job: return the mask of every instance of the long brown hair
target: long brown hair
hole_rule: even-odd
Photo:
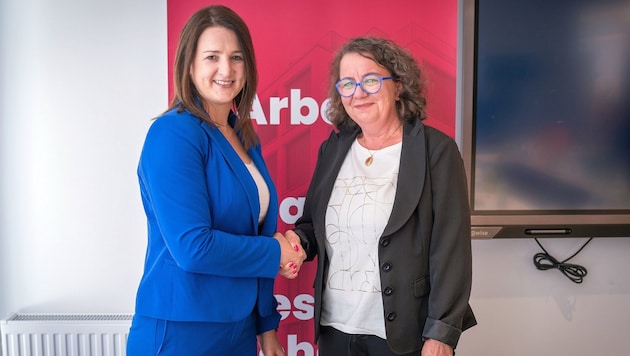
[[[397,110],[401,121],[422,120],[426,119],[426,87],[424,75],[413,56],[408,52],[391,41],[383,38],[373,37],[357,37],[349,41],[339,49],[330,65],[330,75],[329,92],[330,104],[328,108],[328,118],[338,130],[344,127],[353,128],[357,126],[344,109],[341,98],[334,84],[339,80],[341,59],[348,53],[357,53],[376,62],[380,66],[388,70],[397,82],[401,83],[402,89],[400,96],[400,100],[396,102]]]
[[[174,95],[167,111],[177,107],[180,112],[186,109],[195,115],[212,124],[214,124],[201,104],[198,92],[194,85],[189,70],[196,52],[198,41],[202,33],[209,27],[223,27],[234,32],[241,48],[244,59],[246,80],[243,88],[234,99],[234,105],[238,118],[235,125],[235,129],[240,132],[241,138],[246,150],[258,143],[258,138],[255,132],[250,116],[258,82],[258,76],[253,43],[249,30],[243,19],[230,8],[220,5],[213,5],[202,8],[192,15],[186,23],[181,31],[174,61],[173,77]]]

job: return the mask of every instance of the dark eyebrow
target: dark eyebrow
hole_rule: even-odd
[[[360,79],[362,79],[369,75],[375,75],[383,77],[385,77],[388,75],[383,75],[376,72],[369,72],[364,74],[363,74]],[[346,79],[350,79],[354,81],[354,78],[350,77],[343,77],[339,79],[341,80]]]
[[[221,51],[217,50],[205,50],[200,53],[221,53]],[[244,52],[241,50],[236,50],[231,53],[231,55],[237,54],[241,54]]]

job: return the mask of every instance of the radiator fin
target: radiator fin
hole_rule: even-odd
[[[11,314],[6,320],[0,320],[2,351],[2,356],[125,356],[127,338],[132,318],[132,314]]]

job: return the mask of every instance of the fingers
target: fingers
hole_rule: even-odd
[[[297,242],[292,242],[288,239],[283,236],[284,235],[279,234],[283,238],[277,238],[281,245],[282,257],[284,261],[291,261],[295,263],[300,266],[304,260],[306,256],[299,242],[299,238],[297,238]]]
[[[283,266],[280,267],[278,274],[288,279],[294,279],[298,276],[299,270],[295,264],[291,262],[290,261],[287,265]]]
[[[295,246],[296,247],[292,246],[290,242],[280,233],[276,233],[273,237],[279,242],[281,250],[279,275],[280,274],[288,278],[295,278],[303,261],[300,257],[299,251],[299,247]],[[294,250],[298,247],[298,251]]]
[[[261,351],[264,356],[285,356],[286,354],[279,341],[277,337],[277,332],[274,330],[262,333],[264,334],[257,335],[258,343]]]
[[[278,273],[286,278],[291,279],[296,278],[303,263],[306,257],[306,255],[300,243],[299,237],[291,231],[292,235],[290,239],[279,233],[274,234],[274,238],[279,242],[281,249],[281,255],[279,272]]]
[[[301,241],[298,235],[292,230],[289,230],[285,232],[285,238],[291,243],[294,248],[295,251],[298,252],[300,258],[302,262],[306,259],[307,256],[301,244]]]
[[[285,232],[284,236],[292,245],[292,246],[296,247],[300,245],[300,240],[298,235],[292,230],[289,230]]]

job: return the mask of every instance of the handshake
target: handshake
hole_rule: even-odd
[[[307,257],[305,252],[301,245],[299,236],[293,230],[287,230],[284,235],[278,232],[275,233],[273,237],[279,242],[281,249],[281,259],[278,273],[288,279],[293,279],[297,277],[302,264]]]

